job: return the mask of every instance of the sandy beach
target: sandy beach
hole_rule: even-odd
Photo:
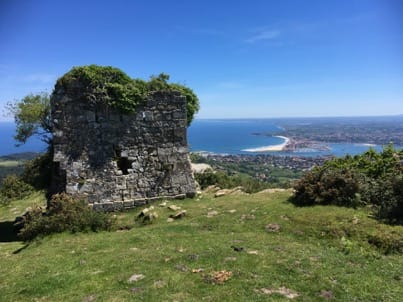
[[[276,145],[266,146],[255,148],[244,149],[241,151],[252,152],[261,152],[278,151],[282,151],[289,142],[290,140],[289,138],[282,136],[274,136],[276,137],[284,139],[284,142],[280,144]]]

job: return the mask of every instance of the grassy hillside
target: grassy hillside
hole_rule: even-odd
[[[57,234],[26,245],[7,235],[11,221],[31,203],[44,203],[43,195],[37,194],[28,200],[12,202],[9,206],[0,208],[0,301],[236,301],[287,301],[294,297],[293,301],[398,301],[403,295],[403,258],[397,250],[402,249],[403,227],[394,227],[381,224],[369,218],[366,211],[329,206],[322,206],[299,208],[287,202],[291,192],[286,192],[231,196],[215,198],[206,193],[199,199],[167,202],[187,209],[187,216],[172,222],[166,222],[172,210],[154,205],[159,217],[153,224],[144,225],[134,222],[139,209],[123,213],[116,213],[117,230],[113,232],[74,234]]]

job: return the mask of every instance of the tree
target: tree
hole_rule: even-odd
[[[44,92],[37,94],[30,94],[19,100],[7,104],[7,109],[14,117],[16,125],[16,133],[14,137],[19,145],[23,144],[32,136],[38,136],[43,141],[49,145],[51,145],[52,135],[51,136],[52,128],[50,114],[50,98],[48,94]]]

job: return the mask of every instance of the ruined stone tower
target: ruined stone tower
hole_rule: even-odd
[[[186,112],[186,100],[178,92],[167,90],[152,93],[146,101],[137,107],[135,113],[128,114],[101,102],[90,102],[82,101],[79,87],[71,87],[71,92],[57,85],[51,99],[51,113],[54,125],[53,133],[54,141],[54,151],[53,192],[63,191],[74,196],[86,199],[96,209],[109,211],[130,208],[160,198],[182,198],[195,195],[195,183],[191,170],[188,152],[186,132],[187,127]]]

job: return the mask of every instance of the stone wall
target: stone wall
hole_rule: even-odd
[[[134,114],[124,114],[113,108],[100,102],[88,102],[79,97],[79,93],[68,93],[60,88],[53,93],[51,103],[54,126],[54,164],[52,193],[64,191],[74,196],[86,198],[93,208],[107,211],[124,209],[144,204],[154,199],[192,197],[195,193],[195,183],[191,170],[188,152],[186,132],[186,100],[177,92],[168,91],[154,92],[144,105],[139,105]]]

